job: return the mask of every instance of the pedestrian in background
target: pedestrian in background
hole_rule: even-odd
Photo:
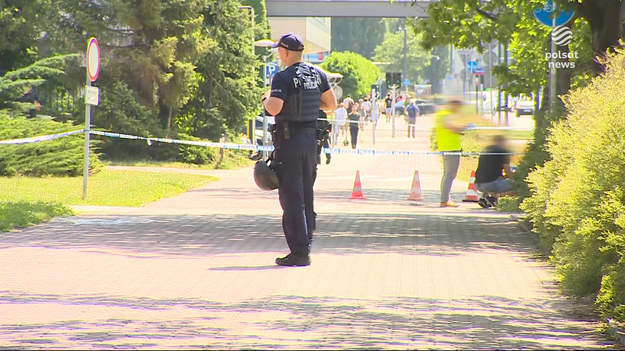
[[[334,139],[337,141],[343,137],[344,143],[346,145],[348,144],[347,137],[347,131],[346,127],[348,114],[347,110],[342,103],[335,111],[336,121],[336,127],[337,125],[336,131],[333,130],[335,137]]]
[[[355,103],[353,99],[352,100],[351,95],[348,94],[344,100],[343,101],[343,106],[348,110],[346,111],[351,111],[351,109],[354,103]]]
[[[358,110],[358,106],[359,105],[355,104],[352,106],[352,110],[348,116],[351,139],[351,143],[352,149],[356,149],[358,140],[360,114]]]
[[[371,102],[370,102],[368,97],[367,97],[363,100],[362,105],[362,111],[364,112],[365,120],[366,122],[371,120],[371,113],[372,107]]]
[[[277,48],[280,60],[287,68],[277,73],[272,80],[271,89],[264,94],[262,101],[267,112],[275,116],[274,155],[272,166],[279,180],[279,200],[283,210],[282,225],[284,233],[290,252],[287,256],[275,259],[276,264],[282,266],[310,266],[310,249],[315,223],[313,186],[317,170],[317,120],[320,109],[333,111],[337,107],[335,94],[331,88],[326,75],[323,71],[303,62],[302,55],[304,48],[303,40],[296,34],[290,33],[284,35],[272,46]]]
[[[385,109],[386,121],[387,123],[390,122],[391,117],[392,113],[393,105],[393,100],[390,93],[388,93],[384,101],[385,105]]]
[[[411,100],[407,106],[406,107],[406,114],[407,126],[408,138],[413,137],[411,138],[416,138],[416,121],[417,117],[419,114],[419,110],[417,106],[415,105],[414,101]]]
[[[358,125],[360,130],[359,133],[359,140],[362,141],[364,134],[365,123],[366,113],[364,109],[364,100],[360,98],[357,104],[358,106],[358,112],[360,116]]]

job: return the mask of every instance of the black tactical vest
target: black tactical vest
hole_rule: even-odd
[[[304,63],[297,63],[287,68],[285,72],[290,80],[289,84],[292,84],[287,91],[287,97],[282,110],[276,117],[276,122],[288,121],[298,123],[312,122],[317,120],[320,105],[322,80],[320,73],[313,67]]]

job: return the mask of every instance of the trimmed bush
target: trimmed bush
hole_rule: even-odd
[[[532,195],[521,204],[522,209],[527,212],[536,232],[540,235],[543,248],[551,253],[561,287],[565,292],[577,295],[596,294],[598,308],[604,315],[625,320],[625,121],[622,114],[625,103],[625,52],[621,50],[607,58],[606,72],[592,81],[588,86],[572,92],[565,99],[569,113],[568,118],[555,124],[547,142],[547,150],[552,158],[529,174],[527,179]]]
[[[44,202],[40,201],[36,202],[14,201],[0,201],[0,232],[7,231],[17,228],[23,228],[43,222],[49,221],[52,218],[58,216],[68,216],[73,214],[70,208],[66,205],[54,202]]]
[[[74,135],[53,140],[35,143],[14,145],[12,144],[0,145],[0,175],[5,176],[23,175],[36,176],[56,175],[73,176],[81,175],[83,171],[84,149],[84,133]],[[49,120],[17,118],[9,118],[6,114],[0,113],[0,140],[6,140],[48,135],[62,133],[79,129],[83,126],[75,126],[70,123],[61,123]],[[103,165],[99,160],[96,152],[92,152],[90,160],[90,172],[92,173],[100,169]],[[98,143],[94,142],[92,146]]]

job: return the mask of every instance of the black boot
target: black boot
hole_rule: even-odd
[[[310,256],[307,254],[295,254],[291,253],[286,256],[281,258],[276,258],[276,264],[280,266],[307,266],[311,264]]]

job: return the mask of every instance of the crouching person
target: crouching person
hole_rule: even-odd
[[[503,135],[498,135],[493,138],[493,144],[486,147],[482,152],[478,160],[478,166],[475,175],[475,183],[477,190],[484,194],[478,201],[479,205],[485,208],[495,206],[499,195],[506,194],[514,194],[514,189],[510,178],[512,175],[512,170],[510,164],[510,152],[506,145],[506,139]]]

